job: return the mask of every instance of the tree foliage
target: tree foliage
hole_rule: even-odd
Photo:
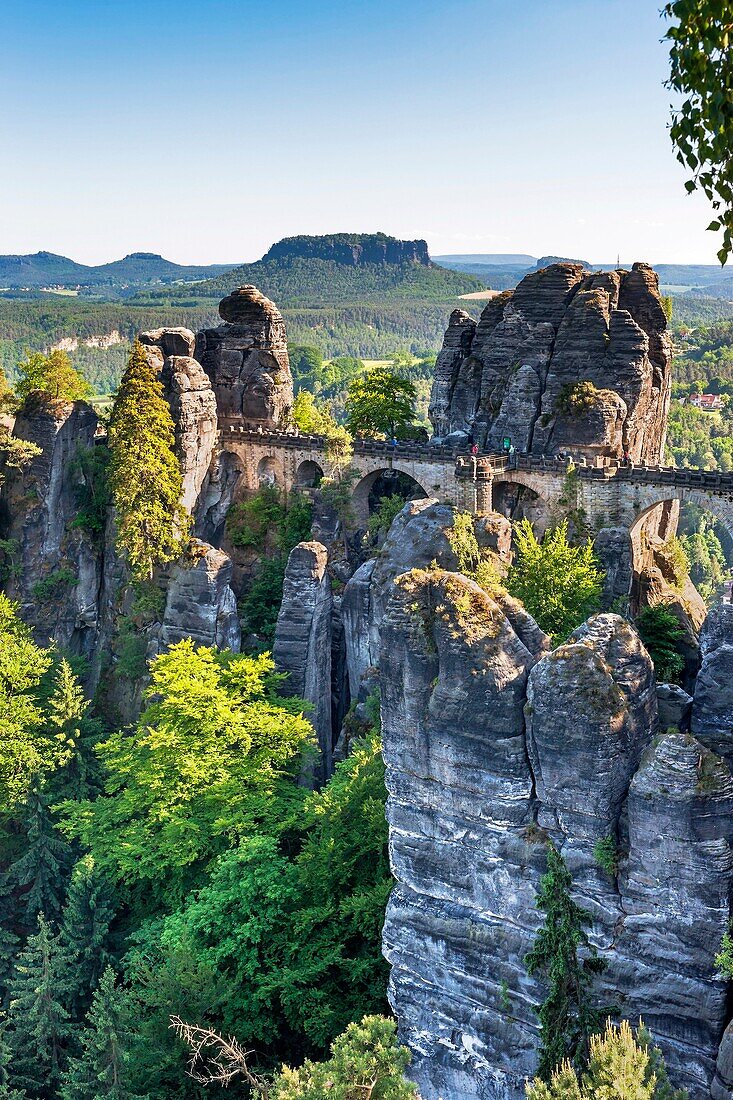
[[[686,185],[688,193],[700,188],[710,201],[716,214],[707,229],[724,232],[718,258],[723,265],[733,249],[733,113],[730,108],[733,91],[733,16],[727,0],[675,0],[665,5],[664,14],[674,21],[665,34],[670,44],[670,77],[667,86],[684,97],[681,106],[673,112],[671,135],[679,160],[692,174]]]
[[[416,392],[414,384],[386,368],[377,367],[358,377],[350,383],[346,402],[347,426],[352,435],[372,436],[381,434],[390,439],[406,428],[413,421]]]
[[[506,587],[510,594],[520,599],[543,630],[561,642],[593,612],[598,609],[604,576],[595,557],[591,540],[576,547],[568,542],[566,521],[546,533],[541,543],[536,537],[528,519],[515,524],[516,558],[506,578]]]
[[[368,1100],[412,1100],[418,1096],[416,1087],[403,1076],[409,1062],[409,1052],[397,1042],[395,1024],[393,1020],[377,1016],[366,1016],[358,1023],[352,1023],[333,1043],[331,1056],[326,1062],[316,1063],[308,1060],[297,1070],[284,1067],[273,1083],[268,1100],[322,1100],[326,1096],[335,1100],[352,1100],[357,1095]]]
[[[177,556],[190,521],[181,505],[182,473],[174,451],[174,427],[170,409],[165,399],[162,385],[142,346],[136,341],[132,351],[115,400],[109,427],[109,483],[117,518],[117,543],[128,559],[134,578],[151,577],[154,569]]]
[[[605,965],[590,942],[586,930],[591,921],[591,915],[576,903],[571,896],[572,879],[562,856],[552,844],[547,845],[547,869],[541,880],[536,906],[545,913],[545,921],[525,959],[525,964],[530,975],[539,975],[548,984],[548,992],[538,1011],[541,1028],[541,1046],[539,1064],[539,1077],[549,1083],[555,1070],[568,1061],[580,1068],[588,1057],[590,1039],[600,1028],[600,1013],[593,1007],[591,997],[594,977],[603,971]]]
[[[39,353],[32,354],[18,364],[15,386],[15,395],[22,406],[33,396],[37,396],[54,403],[67,403],[86,399],[92,395],[92,388],[73,366],[65,351],[55,350],[46,355]]]
[[[51,655],[34,643],[30,630],[19,618],[17,606],[0,592],[0,727],[3,733],[0,743],[0,802],[7,808],[22,802],[29,789],[32,777],[51,762],[51,747],[43,734],[43,714],[39,704],[38,693],[42,678],[51,665]]]
[[[672,1090],[659,1047],[654,1046],[648,1031],[641,1025],[636,1039],[628,1021],[623,1020],[617,1027],[608,1020],[604,1033],[591,1036],[588,1068],[579,1075],[567,1060],[553,1072],[549,1081],[537,1079],[527,1085],[526,1092],[527,1100],[684,1100],[686,1095],[683,1090]]]
[[[642,609],[635,622],[640,636],[654,664],[656,676],[659,681],[671,683],[680,683],[685,664],[683,650],[685,634],[679,620],[670,609],[662,604]]]
[[[103,795],[95,800],[63,803],[66,832],[82,841],[103,875],[141,891],[140,900],[148,909],[152,899],[180,900],[209,861],[237,837],[245,837],[273,812],[280,781],[313,734],[311,727],[296,706],[275,698],[277,679],[271,658],[237,656],[202,647],[196,649],[188,638],[172,646],[152,663],[147,709],[142,713],[134,733],[116,732],[97,749],[105,774]]]

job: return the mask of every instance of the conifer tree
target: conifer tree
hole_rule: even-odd
[[[602,972],[605,965],[590,942],[585,929],[591,920],[590,914],[571,898],[572,880],[564,859],[551,842],[547,848],[547,869],[541,880],[536,904],[546,915],[544,926],[539,930],[532,949],[525,958],[528,974],[543,976],[549,983],[548,995],[538,1010],[541,1027],[542,1046],[540,1051],[539,1076],[548,1082],[554,1071],[568,1059],[580,1068],[587,1060],[590,1037],[601,1029],[601,1015],[591,1005],[591,989],[594,976]]]
[[[88,1005],[108,961],[107,940],[110,925],[114,912],[107,887],[96,867],[92,855],[86,855],[75,866],[70,882],[67,901],[63,914],[60,931],[61,944],[67,957],[73,960],[74,988],[71,998],[71,1007],[74,1018],[79,1019]]]
[[[11,1049],[6,1036],[7,1021],[3,1021],[0,1027],[0,1100],[27,1100],[27,1094],[24,1090],[16,1089],[12,1083]]]
[[[8,873],[8,882],[18,887],[21,894],[18,912],[19,917],[29,930],[35,926],[37,915],[42,912],[52,920],[60,914],[65,888],[66,874],[71,858],[69,845],[55,828],[48,805],[48,799],[41,780],[37,779],[30,791],[26,805],[23,822],[25,827],[26,837],[23,853],[12,865]]]
[[[111,967],[106,967],[94,996],[80,1040],[81,1052],[79,1056],[71,1058],[59,1095],[62,1100],[144,1100],[135,1096],[130,1086],[129,1068],[130,1062],[127,1043],[130,1032],[125,994],[116,984],[115,974]]]
[[[88,717],[89,702],[85,699],[83,691],[67,660],[62,658],[54,675],[54,688],[46,709],[46,730],[54,748],[57,770],[50,778],[49,782],[54,794],[61,798],[79,800],[91,796],[98,787],[99,766],[92,747],[102,734],[98,724]]]
[[[27,1090],[33,1097],[51,1097],[60,1079],[72,1030],[67,1004],[70,981],[69,963],[57,938],[41,913],[38,920],[38,932],[30,937],[24,951],[20,954],[10,985],[8,1030],[13,1070],[13,1085]]]
[[[155,567],[173,559],[180,551],[188,519],[181,505],[182,475],[174,450],[174,426],[169,406],[165,399],[162,385],[141,344],[135,342],[114,403],[109,430],[110,467],[109,480],[118,523],[118,546],[127,556],[133,575],[139,579],[150,578]]]

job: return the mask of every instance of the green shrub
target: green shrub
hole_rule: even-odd
[[[406,503],[406,499],[398,494],[392,494],[381,498],[378,508],[370,515],[368,523],[368,533],[374,539],[378,538],[381,531],[388,532],[394,520]]]
[[[43,604],[59,597],[64,590],[77,585],[78,579],[75,573],[69,567],[62,567],[52,572],[46,577],[34,584],[32,588],[32,593],[35,599]]]
[[[598,840],[594,846],[593,851],[594,858],[599,867],[611,877],[615,878],[618,873],[618,850],[615,838],[611,834]]]
[[[637,630],[653,662],[657,679],[664,682],[678,683],[681,679],[685,664],[682,647],[685,639],[685,633],[679,621],[671,610],[661,604],[641,610],[636,622]]]

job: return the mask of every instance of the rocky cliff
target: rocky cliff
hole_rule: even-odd
[[[350,266],[360,266],[366,264],[383,264],[400,265],[408,263],[430,265],[427,244],[424,240],[403,241],[382,233],[370,234],[343,234],[323,236],[297,236],[283,239],[272,246],[263,258],[262,262],[287,260],[295,258],[324,260]]]
[[[691,733],[659,732],[657,695],[650,660],[632,627],[616,615],[598,615],[574,633],[567,644],[538,657],[530,652],[500,606],[468,579],[435,568],[408,572],[397,579],[381,625],[380,677],[392,862],[397,884],[390,901],[384,932],[385,952],[392,965],[390,998],[414,1057],[411,1071],[425,1100],[520,1100],[526,1076],[535,1072],[538,1041],[536,1009],[544,994],[543,982],[528,978],[524,962],[541,918],[534,905],[548,838],[561,850],[573,877],[575,896],[593,915],[593,938],[607,967],[596,991],[599,1006],[607,1004],[634,1021],[641,1014],[662,1046],[673,1078],[695,1100],[708,1097],[727,1016],[726,984],[715,975],[714,954],[728,925],[733,869],[733,780],[720,748],[728,712],[703,689]],[[716,621],[708,649],[711,671],[733,637]],[[615,867],[600,866],[596,853],[599,840],[615,849]]]
[[[566,449],[588,457],[621,456],[627,449],[635,461],[653,463],[662,458],[670,393],[671,345],[655,272],[645,264],[635,264],[632,270],[589,274],[581,264],[559,263],[528,274],[514,290],[495,297],[486,306],[478,323],[460,309],[453,312],[437,362],[429,414],[437,437],[468,432],[487,449],[501,450],[503,439],[509,437],[518,451],[551,455]]]
[[[235,418],[266,427],[275,427],[285,423],[292,404],[293,392],[287,349],[287,340],[284,321],[277,307],[253,286],[245,285],[234,291],[221,301],[219,311],[224,323],[217,328],[204,330],[197,334],[195,355],[210,379],[216,398],[219,418]]]

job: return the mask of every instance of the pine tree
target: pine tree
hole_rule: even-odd
[[[127,1043],[130,1031],[127,1020],[128,1014],[125,994],[116,984],[115,974],[111,967],[106,967],[96,991],[80,1039],[81,1055],[70,1059],[67,1073],[59,1093],[61,1100],[144,1100],[133,1094],[129,1082],[129,1058]]]
[[[96,867],[92,855],[86,855],[78,862],[73,871],[60,929],[61,944],[67,957],[74,960],[74,989],[71,999],[72,1014],[78,1020],[87,1007],[108,961],[107,940],[110,925],[114,912],[107,887]]]
[[[23,853],[11,866],[8,875],[8,883],[18,888],[21,895],[19,900],[18,917],[28,929],[34,928],[39,912],[54,920],[60,913],[65,890],[66,872],[71,860],[70,847],[55,828],[48,805],[48,799],[41,780],[36,779],[28,796],[23,821],[26,835]]]
[[[606,966],[590,943],[585,928],[591,921],[590,914],[574,902],[571,896],[572,880],[564,859],[551,842],[547,848],[547,870],[541,880],[536,904],[546,915],[544,926],[539,930],[532,949],[524,959],[529,975],[541,974],[549,983],[549,992],[538,1011],[541,1027],[542,1042],[539,1065],[539,1076],[548,1082],[554,1070],[568,1060],[581,1067],[587,1060],[590,1036],[601,1029],[601,1014],[592,1008],[590,995],[594,976],[602,972]]]
[[[151,577],[156,566],[171,560],[179,553],[188,519],[181,505],[182,475],[174,450],[174,425],[161,383],[141,344],[136,341],[116,397],[109,428],[110,467],[109,472],[110,485],[118,523],[118,546],[127,556],[133,575],[140,579]]]
[[[627,1020],[616,1026],[608,1020],[603,1034],[593,1035],[590,1039],[588,1069],[579,1076],[569,1062],[564,1062],[551,1076],[548,1082],[537,1079],[526,1086],[527,1100],[686,1100],[686,1090],[674,1090],[670,1084],[663,1057],[642,1023],[636,1039]]]
[[[99,766],[92,747],[100,736],[101,732],[97,724],[87,716],[89,706],[78,680],[66,659],[62,658],[54,675],[54,689],[47,706],[46,731],[54,747],[57,769],[48,781],[58,799],[66,798],[80,800],[91,796],[99,787]]]
[[[0,1027],[0,1100],[27,1100],[27,1093],[23,1090],[14,1088],[12,1082],[11,1050],[6,1035],[7,1022],[3,1021]]]
[[[52,1096],[65,1063],[67,1045],[72,1031],[68,1006],[68,992],[70,985],[70,967],[57,936],[53,934],[44,916],[40,914],[38,920],[38,932],[30,937],[24,951],[20,954],[10,985],[8,1029],[13,1069],[13,1084],[28,1091],[34,1097],[44,1098]]]

